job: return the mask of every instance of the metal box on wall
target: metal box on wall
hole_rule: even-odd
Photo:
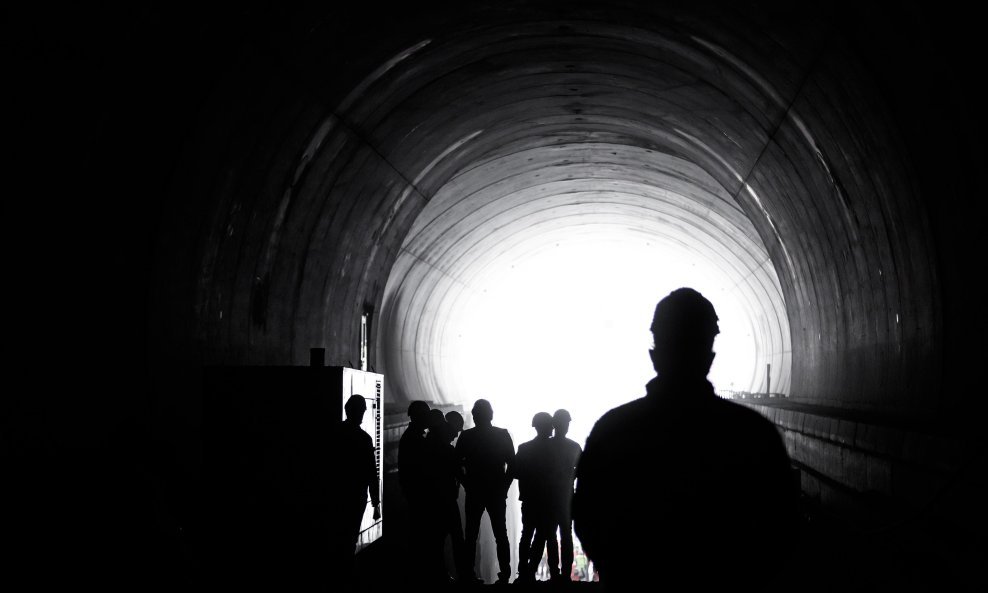
[[[372,439],[380,484],[383,449],[383,375],[343,367],[259,366],[255,367],[211,367],[204,370],[202,441],[203,445],[201,531],[205,546],[216,551],[214,558],[218,574],[235,569],[248,582],[248,575],[262,572],[271,577],[288,572],[320,574],[318,567],[335,562],[327,534],[341,530],[338,511],[341,506],[330,465],[332,444],[344,417],[343,404],[353,394],[365,397],[368,406],[361,427]],[[361,525],[357,551],[382,537],[383,521],[373,519],[373,510],[368,503]]]

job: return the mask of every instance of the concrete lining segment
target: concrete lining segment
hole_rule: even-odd
[[[603,171],[604,176],[619,180],[638,177],[654,161],[669,157],[661,152],[674,152],[685,155],[685,159],[670,158],[672,162],[687,162],[699,154],[682,149],[682,138],[688,138],[704,152],[715,155],[720,163],[727,163],[723,154],[744,154],[745,148],[734,138],[755,139],[746,152],[760,154],[764,133],[759,125],[730,123],[737,120],[739,99],[750,102],[751,95],[743,92],[727,93],[715,85],[710,85],[711,71],[703,69],[699,76],[690,76],[682,65],[698,59],[698,49],[665,40],[658,40],[661,51],[651,54],[639,46],[636,52],[628,52],[627,41],[636,39],[634,34],[619,38],[596,31],[592,38],[596,44],[591,59],[607,61],[607,54],[612,51],[621,55],[613,62],[626,64],[626,69],[609,69],[612,74],[588,77],[584,69],[592,71],[594,67],[553,70],[553,63],[558,67],[560,54],[569,44],[577,55],[587,38],[580,36],[570,37],[556,33],[550,37],[553,45],[547,46],[539,25],[534,26],[536,33],[529,35],[524,27],[516,28],[508,39],[494,39],[486,46],[479,36],[471,39],[460,53],[443,52],[431,56],[424,52],[423,63],[431,60],[451,62],[430,87],[424,74],[429,67],[413,68],[414,81],[407,77],[404,81],[416,85],[416,92],[405,94],[406,99],[397,100],[398,92],[385,92],[381,103],[392,101],[394,113],[387,113],[394,123],[403,118],[423,114],[419,122],[409,133],[402,136],[388,158],[398,158],[417,142],[415,137],[429,134],[430,141],[436,141],[434,131],[442,118],[440,129],[467,130],[472,127],[485,131],[496,128],[502,142],[492,142],[477,130],[466,137],[485,147],[483,151],[485,166],[491,173],[484,178],[503,184],[512,174],[502,155],[517,156],[520,151],[529,151],[537,155],[527,161],[535,163],[531,168],[551,177],[555,167],[566,167],[576,171],[579,177],[574,180],[572,171],[569,180],[576,186],[595,183],[586,172],[597,173]],[[587,146],[570,149],[574,158],[553,162],[552,152],[559,150],[558,141],[530,131],[509,141],[503,130],[513,127],[526,128],[539,121],[530,120],[530,113],[554,113],[578,116],[565,123],[569,129],[578,128],[588,121],[599,126],[599,118],[619,121],[641,134],[643,121],[658,121],[663,123],[651,126],[657,133],[645,134],[651,140],[646,146],[663,149],[654,159],[643,153],[627,158],[634,146],[626,147],[627,138],[620,138],[614,143],[617,149],[610,154],[626,158],[618,166],[623,171],[616,171],[605,159],[607,152],[595,146],[593,136],[583,139]],[[466,192],[459,194],[461,201],[445,211],[430,204],[425,210],[449,217],[456,209],[468,213],[453,216],[470,216],[485,208],[493,212],[485,218],[481,217],[471,223],[462,217],[459,224],[425,226],[443,234],[449,233],[450,229],[483,228],[486,238],[503,236],[518,228],[537,228],[526,215],[516,213],[514,217],[503,218],[508,210],[504,205],[492,204],[496,200],[485,196],[505,194],[504,190],[482,187],[473,194]],[[425,241],[425,246],[416,246],[420,226],[427,225],[424,212],[410,233],[411,240],[406,239],[405,248],[418,262],[440,258],[441,254],[471,248],[462,246],[454,239]],[[696,194],[690,187],[691,183],[711,179],[703,169],[681,172],[670,166],[663,177],[682,180],[678,188],[681,194]],[[788,103],[759,77],[751,77],[752,70],[742,68],[748,78],[758,81],[763,92],[774,100],[778,107],[787,107]],[[784,344],[774,344],[766,349],[775,352],[788,352],[788,329],[784,320],[781,327],[764,333],[785,335]],[[402,333],[388,333],[384,352],[410,352],[403,344],[391,343],[391,339]],[[642,70],[647,71],[644,77],[633,75],[624,79],[612,73],[632,71],[643,62],[650,62]],[[367,128],[369,137],[382,138],[388,134],[386,125],[376,124]],[[737,170],[748,170],[736,157],[727,157],[736,164],[729,167],[727,179],[739,177]],[[696,202],[712,213],[711,207],[698,199],[694,200],[678,200],[678,208],[690,209]],[[510,192],[518,205],[532,201],[526,191]],[[695,127],[698,122],[717,125],[719,132],[711,134]],[[415,380],[402,391],[413,393],[422,390]],[[421,108],[441,102],[449,107],[444,111]],[[763,263],[768,258],[763,247],[754,258]],[[478,264],[468,257],[456,256],[455,262],[470,262],[466,266]],[[777,305],[784,300],[775,279],[775,290],[780,296],[771,300]],[[787,367],[776,384],[788,383],[789,372]],[[761,306],[749,307],[751,317],[766,317],[757,312]],[[689,236],[691,231],[681,228],[671,231],[676,235]],[[388,320],[392,317],[385,290],[385,315]],[[423,169],[430,170],[436,167],[438,160],[434,157]],[[421,397],[443,399],[443,394],[423,393]],[[414,309],[407,313],[421,322],[421,312]],[[536,217],[552,216],[551,209],[535,213]],[[375,120],[382,110],[367,114],[367,120]],[[475,83],[478,73],[487,78],[483,85]],[[465,150],[456,157],[463,159],[469,154],[469,146],[464,146]],[[385,353],[384,365],[395,369],[398,364],[388,361]],[[655,175],[647,176],[642,185],[654,182]],[[542,144],[539,152],[530,148],[533,138],[536,146]],[[721,204],[726,203],[738,209],[731,199],[722,199]],[[749,265],[747,276],[761,268]],[[469,171],[472,165],[460,165],[459,171]],[[446,270],[446,275],[459,278],[459,273]],[[778,120],[779,116],[769,113],[767,121]],[[787,320],[777,311],[771,318]],[[732,67],[737,69],[738,61],[731,56]],[[714,53],[724,59],[725,52],[721,49]],[[440,144],[444,144],[444,132],[439,132]],[[766,117],[765,109],[755,111],[762,117]],[[588,211],[593,211],[592,200],[586,204]],[[722,232],[733,225],[718,225]],[[443,187],[457,184],[455,177]],[[454,140],[458,147],[467,143],[462,140]],[[748,225],[748,236],[757,236]],[[400,85],[392,85],[392,89],[406,90]],[[432,93],[439,93],[441,100],[431,97]],[[637,43],[641,44],[646,36],[637,38]],[[449,313],[432,307],[433,312]],[[422,330],[415,324],[417,337]],[[664,137],[672,142],[655,141]],[[420,369],[427,376],[431,369]],[[400,261],[395,270],[404,269]],[[442,155],[450,155],[452,151],[444,150]],[[425,176],[419,173],[415,179],[420,180]],[[426,347],[416,339],[417,347]],[[423,358],[423,352],[417,352],[416,357]],[[708,43],[703,46],[708,50],[713,46]],[[540,177],[539,172],[528,177]],[[400,365],[410,369],[414,365]],[[782,361],[776,361],[777,366],[782,366]],[[696,140],[703,136],[707,141]],[[513,146],[521,143],[522,149]],[[487,195],[478,197],[480,191]],[[742,119],[746,111],[741,109]],[[596,148],[599,155],[592,154]]]
[[[395,331],[385,334],[384,362],[400,393],[421,393],[427,399],[443,401],[453,389],[442,389],[451,379],[433,380],[442,366],[439,356],[446,338],[441,330],[447,317],[455,317],[459,294],[493,267],[502,266],[569,235],[578,234],[586,241],[604,241],[627,234],[633,228],[656,244],[664,244],[688,257],[704,258],[728,277],[749,315],[762,361],[753,370],[753,383],[762,384],[764,362],[774,363],[774,384],[784,393],[789,384],[789,369],[783,354],[789,350],[787,320],[780,288],[757,233],[727,193],[700,168],[677,157],[628,146],[583,144],[517,152],[462,172],[441,189],[425,208],[410,231],[385,293],[385,320]],[[440,393],[429,391],[427,384],[440,388]],[[416,364],[396,359],[414,357]],[[755,384],[739,388],[755,389]]]
[[[240,114],[244,141],[265,142],[263,151],[235,150],[216,167],[232,179],[211,220],[216,226],[203,249],[214,263],[198,284],[196,319],[210,361],[303,362],[308,347],[322,344],[337,363],[353,358],[358,316],[365,304],[382,313],[385,288],[406,237],[419,235],[416,219],[446,189],[480,178],[473,190],[492,216],[480,218],[469,200],[449,211],[466,226],[450,226],[432,238],[463,265],[448,272],[463,275],[485,244],[468,231],[471,223],[503,221],[506,233],[527,219],[495,217],[498,200],[515,200],[528,215],[521,203],[544,198],[530,192],[537,174],[558,174],[547,194],[567,183],[591,200],[625,201],[636,195],[673,205],[657,188],[685,198],[677,203],[687,219],[705,212],[719,228],[695,248],[734,263],[724,268],[738,280],[760,268],[767,276],[752,275],[745,298],[763,334],[789,324],[793,345],[770,348],[792,358],[792,396],[806,402],[859,409],[905,408],[917,413],[934,408],[941,329],[934,255],[925,214],[891,123],[882,114],[882,97],[850,50],[837,39],[819,56],[827,27],[806,14],[780,15],[780,20],[639,8],[573,9],[571,18],[555,19],[550,11],[530,14],[515,4],[507,13],[490,6],[491,19],[468,19],[443,31],[429,29],[403,49],[415,48],[363,84],[355,81],[337,95],[350,97],[308,109],[338,115],[347,123],[313,142],[275,116],[262,121]],[[287,180],[294,192],[277,241],[270,236]],[[299,96],[258,108],[274,113],[323,96]],[[664,216],[680,244],[691,232],[668,211]],[[378,345],[386,342],[387,323],[381,314],[376,320]],[[436,258],[428,240],[414,254],[423,259]],[[303,155],[308,173],[292,177]],[[741,187],[746,180],[760,203]],[[737,194],[737,204],[719,198]],[[421,195],[407,187],[414,179]],[[762,244],[761,253],[743,247]],[[782,117],[792,104],[794,117]],[[273,245],[262,254],[256,245]]]

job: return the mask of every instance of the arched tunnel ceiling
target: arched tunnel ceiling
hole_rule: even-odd
[[[399,398],[451,399],[459,393],[455,365],[447,361],[453,329],[446,320],[457,316],[464,291],[471,291],[490,266],[507,266],[515,259],[576,235],[582,240],[596,243],[636,233],[687,258],[705,259],[723,276],[754,325],[757,365],[736,388],[751,391],[763,388],[765,364],[775,369],[771,382],[776,392],[787,393],[789,382],[789,331],[781,289],[766,250],[753,226],[731,196],[699,167],[677,157],[627,145],[581,142],[511,152],[463,171],[440,189],[416,220],[406,238],[385,292],[380,359]]]
[[[483,242],[468,233],[491,223],[477,203],[458,201],[457,183],[471,183],[507,215],[528,210],[562,222],[573,213],[548,194],[608,203],[612,209],[579,211],[608,225],[649,218],[666,221],[649,232],[708,240],[690,243],[734,273],[758,269],[749,299],[786,318],[792,350],[791,395],[805,401],[865,409],[921,407],[935,377],[940,335],[936,276],[928,228],[906,160],[867,73],[823,20],[772,21],[708,14],[598,8],[550,13],[513,6],[509,17],[490,7],[490,20],[475,15],[437,35],[423,35],[335,104],[319,105],[286,90],[264,87],[272,117],[257,125],[264,148],[246,155],[231,149],[230,169],[240,171],[240,179],[217,190],[217,208],[205,246],[196,307],[199,331],[209,360],[304,363],[309,346],[323,345],[337,362],[354,359],[357,318],[366,307],[380,311],[388,278],[405,242],[432,257],[429,220],[414,221],[434,200],[450,200],[446,215],[471,223],[433,227],[445,234],[440,244],[475,245],[458,254],[458,265],[482,265]],[[707,233],[685,233],[687,223]],[[770,288],[777,278],[781,298]]]

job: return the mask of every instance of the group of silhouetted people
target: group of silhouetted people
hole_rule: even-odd
[[[554,578],[569,577],[573,561],[573,546],[570,510],[576,466],[581,452],[580,446],[566,437],[571,419],[568,410],[558,410],[554,416],[544,412],[536,414],[532,424],[537,433],[536,438],[519,446],[517,454],[507,430],[493,426],[493,408],[487,400],[481,399],[474,404],[471,413],[475,426],[459,434],[465,424],[461,415],[453,410],[445,415],[421,401],[412,402],[408,408],[409,424],[399,443],[399,474],[403,493],[409,505],[412,561],[425,581],[442,584],[452,581],[445,568],[444,549],[447,536],[451,541],[458,582],[478,583],[474,570],[476,550],[482,516],[487,511],[495,540],[499,570],[498,583],[507,583],[510,578],[510,546],[506,526],[506,501],[511,481],[518,479],[522,509],[523,532],[519,548],[519,580],[533,581],[544,548],[548,545],[550,572]],[[465,491],[466,534],[464,539],[457,500],[461,484]],[[562,565],[560,569],[556,533],[558,529],[562,547]]]
[[[425,402],[417,401],[409,406],[408,413],[410,421],[399,443],[399,474],[402,491],[408,503],[410,531],[416,539],[411,549],[412,560],[425,581],[438,581],[445,573],[443,554],[446,536],[452,537],[457,568],[461,570],[465,566],[463,536],[459,507],[457,502],[462,475],[452,443],[463,429],[463,417],[454,411],[444,415],[441,410],[430,408]]]
[[[519,562],[518,581],[532,583],[545,547],[548,558],[548,568],[551,580],[568,581],[572,572],[573,550],[571,504],[576,468],[583,449],[576,442],[566,437],[571,420],[570,413],[563,408],[550,415],[545,412],[536,413],[531,423],[538,436],[520,445],[516,456],[515,471],[519,486],[519,497],[522,503],[522,532],[518,555]],[[557,544],[557,530],[560,538]]]
[[[706,377],[714,358],[713,342],[720,329],[713,305],[698,292],[683,287],[659,301],[651,324],[654,348],[649,351],[657,376],[646,385],[645,396],[611,410],[596,422],[583,450],[566,436],[571,419],[567,410],[536,413],[531,423],[537,436],[515,449],[507,430],[492,426],[493,410],[488,400],[478,399],[471,410],[475,426],[462,432],[463,418],[455,412],[444,415],[418,400],[408,407],[410,422],[399,444],[399,472],[402,490],[409,504],[413,557],[416,572],[435,584],[451,582],[444,563],[444,541],[451,536],[459,582],[477,583],[474,567],[480,520],[488,512],[496,544],[499,583],[509,582],[511,556],[505,520],[506,500],[510,484],[517,478],[522,509],[522,532],[518,550],[518,582],[532,582],[546,547],[551,578],[569,581],[573,558],[572,524],[600,579],[613,590],[629,590],[645,582],[688,586],[697,590],[713,587],[771,587],[773,574],[757,559],[768,553],[776,564],[784,557],[795,530],[796,493],[785,448],[775,427],[755,411],[716,396]],[[462,533],[457,502],[460,484],[465,489],[465,538]]]

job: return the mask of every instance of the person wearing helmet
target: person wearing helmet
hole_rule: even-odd
[[[571,580],[571,576],[574,557],[574,548],[572,530],[571,507],[576,469],[582,450],[579,444],[566,436],[572,419],[569,411],[560,408],[552,415],[552,423],[554,434],[550,442],[553,450],[553,457],[556,463],[553,473],[552,509],[554,513],[552,530],[554,534],[558,527],[561,562],[559,577],[564,582]]]
[[[593,427],[578,465],[572,515],[576,533],[604,583],[614,590],[630,590],[645,582],[654,584],[657,573],[665,586],[707,590],[720,588],[765,589],[781,585],[770,580],[783,571],[769,570],[750,560],[750,554],[772,551],[775,563],[794,537],[796,492],[791,481],[788,457],[776,427],[753,410],[717,396],[706,378],[714,358],[713,341],[719,332],[718,319],[711,303],[695,290],[684,288],[674,291],[657,304],[651,328],[655,345],[650,354],[657,376],[646,385],[646,396],[608,411]]]
[[[499,583],[506,584],[510,578],[510,545],[507,534],[506,519],[506,500],[508,490],[513,479],[515,454],[513,443],[507,430],[492,426],[493,408],[486,399],[478,399],[471,410],[475,426],[461,434],[455,448],[458,461],[464,469],[463,484],[465,490],[466,550],[464,557],[468,573],[465,581],[477,581],[473,571],[481,519],[484,512],[488,513],[496,544]]]
[[[552,416],[545,412],[538,412],[533,417],[532,426],[536,431],[536,438],[519,445],[515,463],[515,470],[518,481],[522,518],[522,531],[518,555],[518,580],[522,582],[534,582],[536,570],[541,560],[544,548],[548,545],[549,567],[553,578],[557,576],[558,552],[553,521],[552,475],[556,465],[550,439],[553,430]]]

